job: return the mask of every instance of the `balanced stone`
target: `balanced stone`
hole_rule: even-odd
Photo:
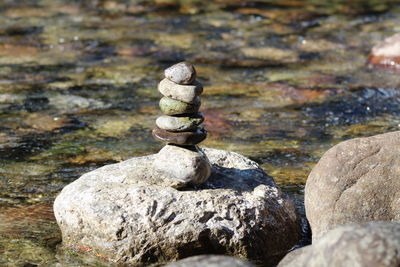
[[[196,97],[200,95],[203,91],[203,87],[199,82],[195,81],[194,80],[193,84],[187,85],[181,85],[173,82],[166,78],[159,83],[158,88],[159,92],[163,95],[170,98],[184,102],[188,103],[192,103],[195,101]]]
[[[176,115],[192,113],[197,113],[199,109],[201,104],[200,99],[199,97],[196,97],[194,102],[193,104],[189,104],[184,102],[172,99],[168,97],[164,97],[160,100],[159,104],[161,111],[166,115]]]
[[[166,78],[167,78],[173,82],[179,84],[190,84],[194,81],[196,77],[196,73],[195,69],[192,64],[185,62],[181,62],[179,63],[174,65],[166,69],[164,73]]]
[[[195,145],[203,141],[207,136],[207,131],[203,128],[197,127],[196,131],[190,132],[192,131],[184,132],[171,132],[161,129],[157,126],[153,129],[152,133],[155,138],[160,141],[172,144],[183,145]]]
[[[207,180],[211,173],[211,165],[207,157],[202,150],[195,146],[192,146],[191,149],[186,148],[173,145],[166,145],[156,154],[154,164],[154,170],[160,173],[162,177],[173,177],[181,183],[186,185],[189,184],[195,185],[196,184],[200,184]]]
[[[164,115],[157,118],[156,123],[156,125],[160,128],[165,130],[174,132],[191,131],[193,130],[204,121],[204,116],[200,113],[196,113],[198,114],[190,114],[190,117],[186,116],[183,117],[171,116]]]

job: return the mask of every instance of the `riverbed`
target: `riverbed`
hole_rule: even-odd
[[[157,152],[163,145],[152,138],[151,131],[159,114],[157,84],[163,77],[163,70],[174,63],[186,60],[195,64],[199,81],[204,84],[201,110],[206,117],[205,125],[210,134],[201,146],[238,152],[256,161],[296,203],[300,213],[304,213],[302,206],[303,190],[308,173],[327,149],[344,140],[398,130],[400,125],[400,72],[373,68],[366,62],[372,46],[400,30],[400,5],[394,0],[344,1],[290,0],[240,1],[219,0],[206,4],[199,0],[101,1],[32,0],[21,3],[5,0],[0,5],[0,266],[56,266],[57,262],[69,267],[84,263],[90,266],[98,266],[99,262],[82,260],[79,255],[59,252],[60,233],[52,211],[52,203],[61,189],[84,173],[107,164]],[[307,228],[305,224],[303,242],[307,242]]]

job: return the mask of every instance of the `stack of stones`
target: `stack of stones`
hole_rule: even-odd
[[[160,171],[169,176],[174,175],[176,179],[183,181],[184,186],[189,183],[198,184],[205,181],[209,176],[211,172],[211,166],[206,156],[196,145],[204,140],[207,136],[207,132],[201,125],[204,120],[204,116],[199,112],[200,104],[200,96],[203,91],[203,85],[196,81],[196,72],[193,66],[186,62],[181,62],[170,67],[165,70],[165,78],[159,83],[158,88],[163,97],[160,101],[160,108],[164,115],[159,117],[156,121],[156,126],[152,132],[153,136],[158,140],[167,143],[167,146],[162,149],[157,156],[162,157],[163,163],[158,163],[155,167]]]

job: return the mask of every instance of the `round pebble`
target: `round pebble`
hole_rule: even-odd
[[[195,80],[196,76],[196,72],[194,67],[192,64],[185,62],[180,62],[166,69],[164,73],[166,78],[175,83],[180,84],[190,84]]]

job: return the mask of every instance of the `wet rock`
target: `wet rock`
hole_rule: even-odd
[[[112,105],[106,104],[101,101],[93,99],[83,97],[75,95],[54,95],[49,98],[49,105],[63,113],[70,113],[88,110],[106,109]]]
[[[195,188],[189,188],[179,191],[169,186],[162,186],[172,178],[154,171],[153,166],[156,155],[135,158],[119,163],[106,166],[86,174],[64,188],[55,201],[54,205],[55,215],[62,232],[64,247],[85,247],[89,253],[122,263],[143,263],[172,261],[189,256],[208,253],[225,254],[261,261],[267,265],[275,264],[299,239],[299,228],[293,204],[283,196],[272,179],[254,162],[236,153],[203,148],[213,167],[212,174],[206,182]]]
[[[40,133],[46,131],[54,131],[65,126],[68,122],[67,118],[63,116],[52,116],[48,114],[42,113],[31,113],[24,119],[24,123],[34,129],[34,131]]]
[[[169,176],[180,181],[180,183],[185,185],[190,184],[200,184],[207,180],[211,173],[211,165],[208,159],[202,150],[195,146],[191,147],[181,147],[173,145],[166,145],[156,154],[154,164],[154,169],[164,175],[162,176]]]
[[[242,48],[241,50],[244,55],[248,57],[271,61],[272,62],[285,64],[288,63],[294,63],[298,61],[299,59],[297,54],[295,51],[283,49],[272,47],[245,47],[247,48]]]
[[[165,77],[169,80],[177,84],[181,84],[183,85],[190,84],[195,80],[196,76],[196,71],[193,65],[189,63],[185,62],[181,62],[179,63],[174,65],[168,68],[164,71]]]
[[[156,125],[160,128],[165,130],[174,132],[175,131],[189,131],[193,130],[204,121],[204,116],[200,113],[199,113],[189,117],[166,116],[166,115],[158,117],[156,121]]]
[[[388,267],[393,266],[397,266],[400,261],[400,255],[398,252],[400,249],[400,223],[390,222],[369,222],[369,223],[341,226],[330,231],[312,245],[294,251],[290,253],[279,263],[278,267],[325,267],[348,266],[358,266],[362,267],[377,266]]]
[[[399,33],[387,38],[382,42],[378,44],[373,47],[368,59],[371,64],[375,66],[390,69],[396,70],[400,70],[400,33]]]
[[[184,102],[172,99],[167,97],[162,97],[159,103],[159,104],[161,111],[166,115],[176,115],[192,113],[197,113],[199,109],[201,104],[200,102],[200,98],[198,97],[197,96],[192,105]]]
[[[33,95],[35,96],[30,96],[26,98],[23,102],[23,105],[26,110],[30,112],[34,112],[42,110],[48,109],[49,100],[47,97],[38,95]]]
[[[195,81],[193,84],[185,85],[183,85],[177,84],[173,82],[166,78],[159,83],[158,88],[159,92],[163,95],[170,98],[187,103],[191,104],[195,102],[197,96],[199,96],[203,91],[203,87],[200,83]]]
[[[202,255],[196,256],[191,257],[172,263],[166,265],[165,267],[205,267],[203,266],[212,267],[250,267],[254,266],[251,263],[232,257],[220,255]]]
[[[323,233],[339,224],[368,222],[369,221],[400,221],[400,197],[399,193],[400,187],[400,152],[400,131],[364,138],[352,139],[338,144],[326,152],[311,172],[308,178],[305,189],[305,204],[307,216],[313,233],[313,239],[320,237]]]
[[[195,145],[203,141],[207,136],[207,131],[203,128],[197,127],[195,131],[181,132],[171,132],[155,127],[152,132],[153,136],[159,141],[169,143],[181,145]]]

